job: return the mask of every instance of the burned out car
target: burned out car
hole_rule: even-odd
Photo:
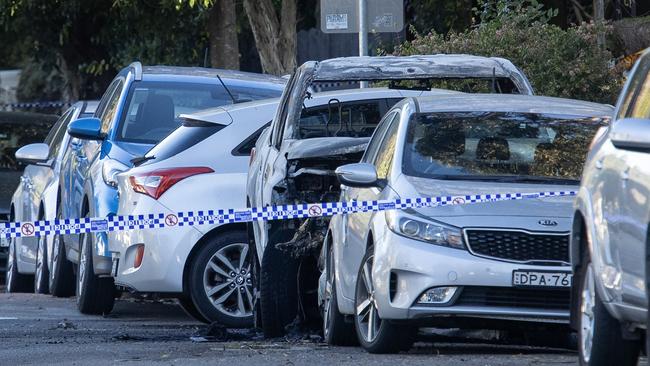
[[[339,201],[340,187],[334,172],[337,167],[360,160],[377,123],[390,108],[405,96],[429,95],[441,92],[433,86],[449,88],[456,86],[459,91],[474,91],[533,95],[533,90],[525,76],[509,61],[504,59],[462,55],[431,55],[402,57],[355,57],[332,59],[319,62],[310,61],[298,68],[289,81],[271,125],[260,137],[252,154],[247,187],[247,204],[251,207],[302,203]],[[289,323],[315,321],[319,319],[317,291],[319,274],[317,261],[330,218],[311,218],[252,222],[249,227],[249,238],[256,265],[253,269],[257,296],[256,309],[256,320],[268,337],[281,335]],[[320,85],[346,85],[354,87],[364,82],[370,84],[371,88],[332,92],[328,107],[317,110],[309,108],[312,91],[320,89]],[[390,97],[385,96],[363,97],[374,90],[377,85],[400,93]],[[356,94],[356,100],[348,97]]]

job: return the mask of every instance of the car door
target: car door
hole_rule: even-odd
[[[614,244],[617,250],[619,270],[622,275],[622,299],[625,304],[636,306],[647,307],[647,299],[645,291],[645,274],[646,248],[649,220],[648,215],[650,204],[650,151],[637,149],[628,149],[617,147],[615,153],[621,157],[617,180],[618,188],[618,234]],[[650,57],[646,56],[640,60],[633,77],[638,79],[633,90],[625,91],[630,95],[623,100],[629,100],[618,114],[617,119],[628,118],[643,119],[648,121],[647,129],[650,129]]]
[[[69,188],[71,192],[71,201],[70,210],[68,218],[79,218],[81,214],[85,183],[91,161],[96,156],[99,151],[101,144],[96,141],[84,140],[73,138],[70,144],[71,156],[71,179]],[[107,107],[115,98],[119,98],[120,87],[122,80],[115,80],[108,88],[100,103],[95,116],[103,120],[106,116]]]
[[[363,256],[364,256],[368,239],[370,222],[373,212],[358,212],[350,214],[343,214],[340,221],[343,228],[343,239],[340,244],[339,259],[341,275],[339,278],[342,283],[342,296],[353,300],[357,273]],[[379,179],[386,179],[394,150],[395,141],[399,125],[400,111],[393,111],[383,118],[372,137],[362,161],[375,165]],[[361,188],[349,187],[342,185],[341,201],[370,201],[380,199],[384,190],[377,187]]]
[[[67,130],[67,126],[74,113],[74,109],[69,109],[55,124],[45,141],[48,145],[49,151],[48,159],[46,163],[36,165],[32,177],[32,187],[29,198],[31,206],[32,217],[34,220],[38,219],[41,204],[42,196],[47,186],[50,182],[54,173],[53,168],[62,142]]]
[[[50,149],[47,161],[43,163],[31,164],[26,167],[23,176],[23,189],[22,193],[23,209],[23,220],[28,221],[36,221],[40,219],[41,197],[47,183],[52,175],[52,166],[57,146],[57,139],[61,134],[61,130],[65,128],[65,124],[71,114],[71,110],[67,110],[64,114],[54,125],[46,137],[44,143],[46,143]],[[31,263],[35,263],[35,256],[38,242],[38,238],[34,237],[25,237],[20,240],[18,255],[21,261]]]

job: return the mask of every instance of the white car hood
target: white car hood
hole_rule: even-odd
[[[429,207],[417,209],[418,213],[458,227],[516,227],[532,230],[543,230],[564,231],[569,230],[572,213],[573,196],[543,198],[503,201],[436,207]],[[400,190],[399,195],[403,198],[411,197],[456,196],[503,193],[528,193],[554,191],[572,191],[577,190],[579,186],[569,185],[525,184],[517,183],[495,183],[480,181],[449,181],[410,177],[402,175],[399,180]],[[547,220],[556,225],[545,225],[539,222]]]

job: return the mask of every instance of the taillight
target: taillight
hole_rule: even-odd
[[[254,146],[251,150],[249,160],[249,166],[250,166],[255,158],[256,154],[256,150]]]
[[[179,168],[172,168],[160,169],[145,173],[135,174],[129,177],[130,184],[135,192],[145,194],[157,200],[161,195],[178,182],[186,178],[200,174],[211,173],[215,172],[211,168],[205,167],[181,167]]]

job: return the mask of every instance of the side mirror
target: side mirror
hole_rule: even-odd
[[[646,150],[650,151],[650,119],[625,118],[614,122],[611,128],[610,138],[614,146],[621,149],[636,150]]]
[[[338,167],[335,171],[336,176],[341,184],[351,187],[370,187],[378,185],[378,179],[376,170],[373,164],[365,163],[356,163],[354,164],[349,164]]]
[[[34,143],[22,147],[16,151],[15,156],[18,161],[24,164],[31,164],[42,163],[47,161],[49,156],[49,146],[44,143]]]
[[[91,117],[86,118],[81,118],[74,121],[69,124],[67,130],[69,135],[76,138],[88,140],[103,140],[105,136],[101,132],[101,121],[97,118]]]

